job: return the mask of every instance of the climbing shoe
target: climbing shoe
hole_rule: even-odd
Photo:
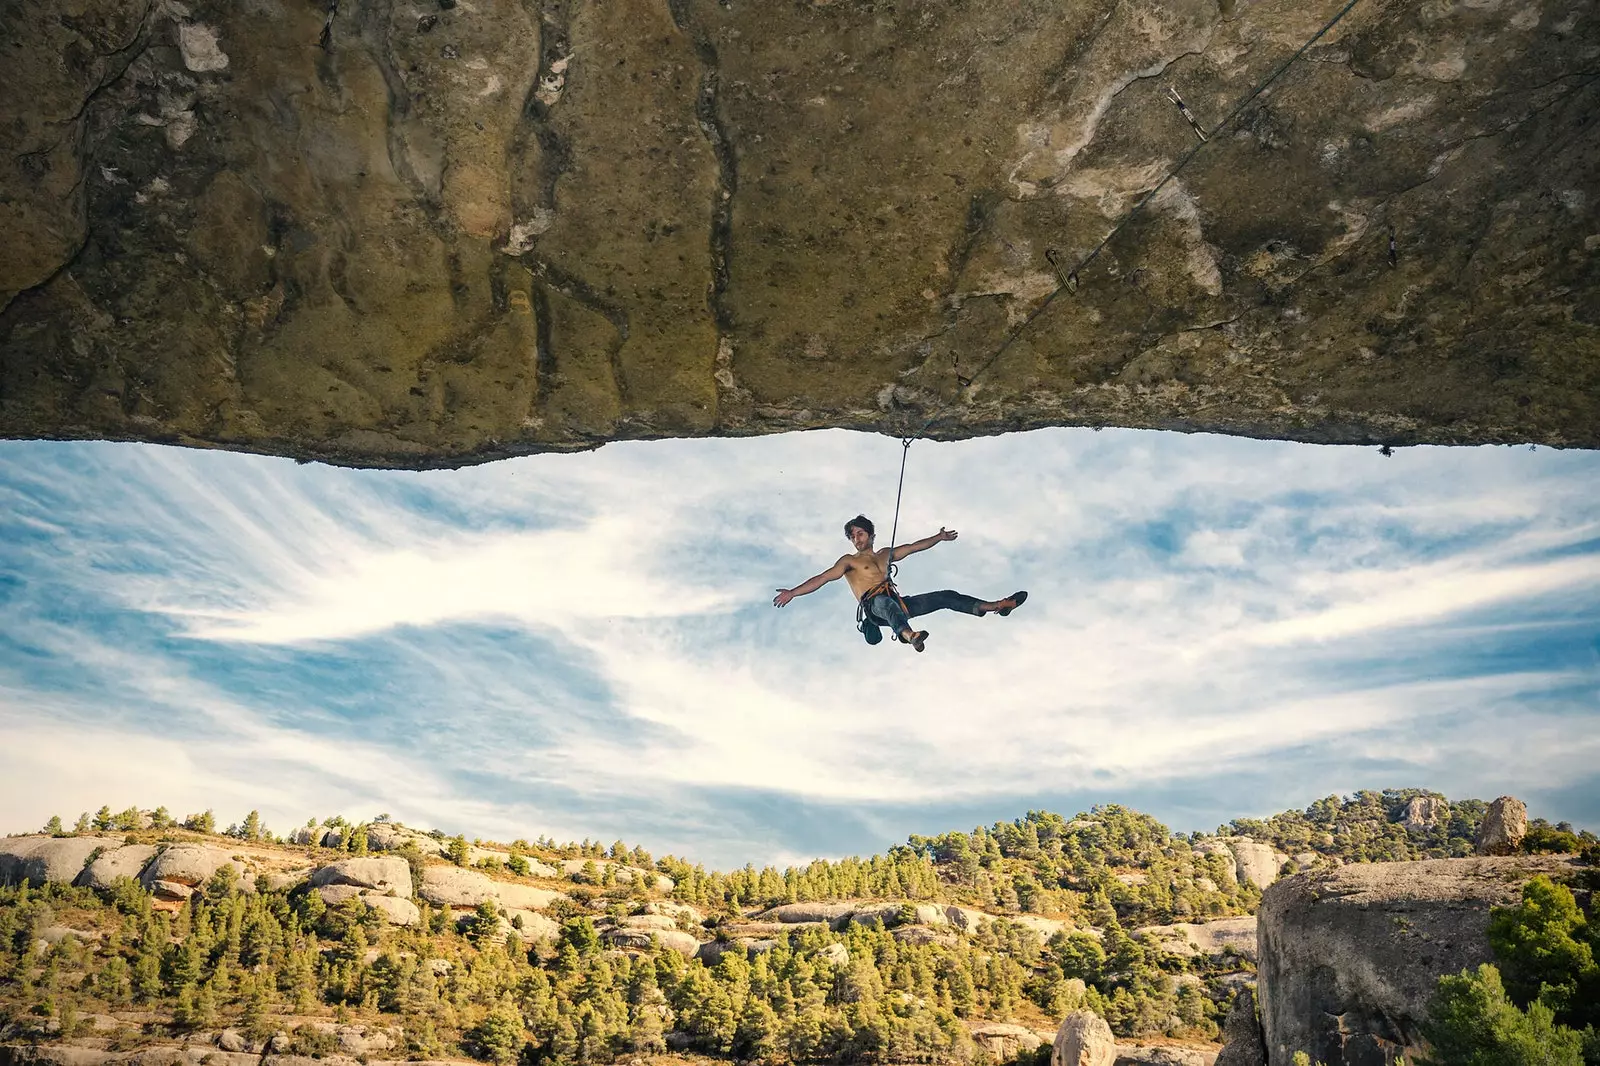
[[[997,613],[1002,617],[1006,617],[1016,608],[1020,606],[1026,601],[1028,594],[1026,591],[1017,591],[1005,600],[999,602],[1011,604],[1009,606],[998,608]]]

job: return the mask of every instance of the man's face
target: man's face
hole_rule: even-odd
[[[859,526],[851,526],[847,534],[850,541],[857,551],[866,551],[871,545],[874,538]]]

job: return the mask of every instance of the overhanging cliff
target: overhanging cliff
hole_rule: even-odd
[[[0,435],[166,440],[368,465],[434,466],[639,437],[749,434],[829,425],[954,437],[1064,424],[1178,428],[1327,442],[1600,444],[1600,4],[1363,0],[1193,159],[1060,293],[1061,281],[1199,141],[1169,89],[1210,129],[1343,6],[1282,0],[1101,0],[991,4],[914,0],[416,0],[49,0],[5,9],[0,158]]]

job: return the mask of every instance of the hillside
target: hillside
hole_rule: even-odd
[[[622,844],[467,841],[378,819],[359,825],[339,817],[279,835],[253,815],[219,835],[209,811],[176,823],[163,812],[110,811],[1,842],[0,911],[0,1042],[68,1039],[104,1049],[208,1039],[227,1052],[266,1047],[312,1055],[429,1059],[450,1055],[571,1064],[677,1051],[743,1060],[928,1062],[1017,1059],[1047,1039],[1064,1012],[1083,1006],[1105,1017],[1119,1037],[1214,1051],[1219,1022],[1236,986],[1253,980],[1254,907],[1279,871],[1356,861],[1444,857],[1468,851],[1485,804],[1410,790],[1335,797],[1261,821],[1236,820],[1213,834],[1173,834],[1149,816],[1111,804],[1068,818],[1037,811],[1008,823],[910,840],[872,858],[717,872]],[[1535,821],[1526,846],[1570,851],[1595,836]]]

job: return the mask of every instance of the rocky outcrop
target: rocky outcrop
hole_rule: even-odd
[[[1205,855],[1220,855],[1230,860],[1231,869],[1225,869],[1235,880],[1264,888],[1274,882],[1288,857],[1268,844],[1246,837],[1237,836],[1204,840],[1194,846],[1195,853]]]
[[[393,822],[378,822],[367,825],[368,848],[380,851],[393,851],[411,847],[425,856],[447,857],[448,849],[444,843],[430,835]]]
[[[1023,1026],[1005,1023],[985,1023],[973,1027],[970,1031],[973,1042],[988,1053],[992,1062],[1002,1063],[1014,1060],[1020,1052],[1032,1051],[1048,1042],[1045,1037]]]
[[[1480,855],[1509,855],[1515,853],[1527,832],[1527,811],[1525,805],[1517,798],[1502,795],[1490,803],[1477,831],[1475,842],[1475,852]]]
[[[1184,1047],[1149,1045],[1128,1045],[1118,1044],[1113,1066],[1214,1066],[1217,1052]]]
[[[1058,1028],[1052,1047],[1051,1066],[1113,1066],[1117,1053],[1116,1043],[1108,1024],[1097,1015],[1087,1011],[1076,1011],[1067,1015]]]
[[[1400,820],[1400,824],[1410,832],[1425,832],[1437,826],[1449,813],[1449,805],[1443,797],[1431,796],[1416,796],[1409,800]]]
[[[1438,976],[1493,960],[1486,935],[1490,907],[1515,902],[1525,881],[1542,872],[1565,880],[1575,875],[1575,860],[1556,856],[1508,856],[1377,864],[1350,864],[1328,872],[1296,875],[1279,882],[1264,894],[1258,917],[1259,957],[1258,986],[1263,1034],[1271,1066],[1290,1066],[1293,1053],[1300,1049],[1327,1066],[1349,1066],[1391,1058],[1414,1045]]]
[[[1249,987],[1243,987],[1237,992],[1226,1017],[1221,1036],[1224,1046],[1216,1060],[1215,1066],[1267,1066],[1267,1053],[1257,1012],[1254,991]]]
[[[610,946],[621,949],[646,950],[652,946],[652,941],[689,959],[695,958],[702,947],[698,938],[689,933],[646,925],[634,925],[635,920],[630,917],[600,931],[601,939]]]
[[[1201,124],[1216,125],[1321,27],[1328,13],[1311,5],[1172,0],[1091,0],[1071,6],[949,5],[619,3],[556,13],[518,4],[451,4],[420,29],[414,15],[374,18],[366,5],[213,5],[40,0],[10,23],[0,156],[0,435],[161,440],[367,465],[435,466],[633,438],[755,433],[832,426],[955,437],[1062,424],[1164,427],[1324,442],[1600,444],[1596,278],[1600,151],[1582,120],[1598,106],[1589,47],[1600,35],[1592,5],[1546,10],[1523,4],[1358,6],[1147,200],[1197,140],[1166,93],[1177,89]]]
[[[25,882],[38,888],[47,882],[73,883],[83,872],[92,855],[116,850],[124,845],[120,839],[101,837],[58,837],[32,835],[0,839],[0,884],[13,885]]]
[[[141,873],[141,882],[156,898],[158,904],[179,905],[224,866],[231,866],[238,873],[241,890],[254,892],[254,884],[250,866],[244,861],[236,858],[229,851],[207,844],[175,844],[163,848]]]
[[[122,877],[137,879],[145,867],[159,850],[155,845],[121,845],[104,852],[86,866],[76,880],[76,884],[104,891],[110,889],[114,880]]]
[[[458,909],[474,907],[486,900],[495,899],[502,907],[538,911],[563,895],[552,890],[511,882],[495,880],[480,872],[451,866],[435,865],[423,869],[419,892],[431,904]]]
[[[409,865],[404,858],[382,857],[358,857],[338,861],[316,869],[310,877],[312,887],[342,885],[371,890],[379,894],[410,898],[412,894],[412,883]]]
[[[1135,935],[1148,938],[1170,953],[1186,957],[1222,954],[1228,947],[1243,957],[1254,959],[1257,953],[1256,930],[1257,921],[1254,915],[1219,919],[1204,923],[1177,923],[1172,925],[1143,927],[1135,930]]]

